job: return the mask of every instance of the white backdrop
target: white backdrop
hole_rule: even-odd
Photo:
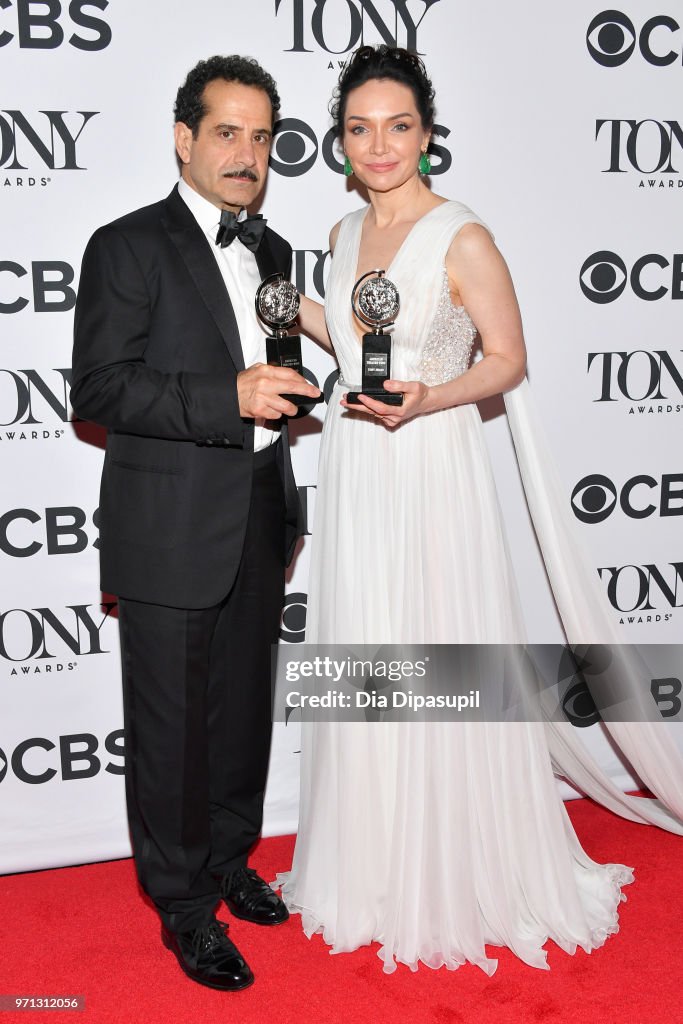
[[[98,590],[96,516],[103,433],[70,419],[68,396],[73,302],[82,250],[96,226],[168,194],[177,176],[172,145],[172,108],[177,88],[194,62],[216,52],[253,54],[275,76],[284,102],[263,211],[295,248],[298,286],[313,295],[324,290],[328,228],[361,201],[345,180],[330,140],[327,106],[341,63],[360,42],[397,41],[423,53],[438,94],[432,188],[473,207],[492,228],[513,272],[524,317],[532,388],[583,541],[625,640],[674,643],[680,636],[683,599],[683,553],[680,546],[683,468],[676,442],[683,405],[683,361],[678,300],[683,299],[683,256],[677,254],[683,184],[683,132],[679,98],[683,76],[683,7],[641,0],[616,13],[586,0],[569,3],[438,0],[195,0],[188,12],[160,0],[10,1],[0,11],[2,244],[0,252],[0,453],[3,483],[0,513],[0,871],[16,871],[127,855],[116,604]],[[482,409],[532,641],[553,642],[562,638],[527,516],[501,402]],[[298,742],[297,725],[276,726],[266,811],[266,835],[296,829]],[[322,412],[318,410],[295,424],[294,468],[314,530],[316,458]],[[303,640],[309,540],[305,542],[288,581],[282,640]],[[596,725],[580,734],[624,789],[633,782]],[[306,365],[322,384],[335,366],[312,344],[306,347]]]

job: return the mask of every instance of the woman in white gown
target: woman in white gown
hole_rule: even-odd
[[[431,86],[419,58],[398,49],[363,47],[342,73],[335,116],[349,167],[369,191],[371,206],[345,217],[332,233],[333,256],[324,316],[342,374],[329,405],[321,442],[315,527],[309,585],[306,643],[516,643],[526,637],[476,400],[514,388],[524,376],[525,356],[518,308],[505,263],[478,217],[463,205],[436,197],[421,180],[433,117]],[[468,960],[492,974],[498,962],[487,955],[485,943],[507,946],[532,967],[546,968],[545,942],[550,937],[569,953],[597,948],[617,927],[621,887],[632,880],[632,870],[619,864],[598,865],[582,850],[556,789],[552,762],[576,769],[573,777],[609,805],[637,821],[644,819],[581,754],[569,732],[541,723],[303,723],[300,824],[292,870],[279,878],[289,910],[301,913],[306,934],[320,931],[336,953],[376,941],[387,973],[397,964],[457,967]],[[362,325],[354,322],[349,296],[358,277],[381,266],[400,292],[401,308],[393,334],[391,389],[405,393],[401,408],[365,399],[353,412],[344,395],[360,383]],[[325,329],[311,302],[302,307],[303,326],[320,337]],[[483,358],[468,369],[476,333],[482,338]],[[658,822],[678,832],[680,824],[662,808]]]

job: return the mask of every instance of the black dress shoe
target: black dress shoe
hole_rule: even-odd
[[[288,920],[289,914],[284,903],[268,884],[252,869],[242,867],[223,877],[221,885],[221,894],[230,911],[238,918],[262,925],[275,925]]]
[[[183,933],[172,933],[162,924],[162,940],[165,946],[174,953],[182,970],[193,980],[208,987],[228,991],[234,991],[246,988],[253,983],[254,977],[249,967],[235,945],[227,936],[228,925],[214,919],[210,924],[202,928],[196,928]]]

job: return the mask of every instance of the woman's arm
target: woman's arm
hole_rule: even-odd
[[[301,303],[299,317],[299,322],[303,331],[329,353],[334,355],[334,350],[328,332],[325,319],[324,307],[321,303],[301,294]],[[340,221],[332,229],[329,240],[330,250],[333,254],[340,227]]]
[[[524,378],[526,364],[526,354],[520,313],[512,281],[506,263],[486,229],[479,225],[471,224],[463,227],[454,239],[447,253],[446,264],[451,292],[465,308],[476,326],[481,337],[483,357],[464,374],[451,381],[431,388],[428,403],[430,411],[473,402],[512,389]]]
[[[325,321],[324,305],[303,295],[300,296],[301,301],[298,319],[302,331],[329,353],[334,354]]]

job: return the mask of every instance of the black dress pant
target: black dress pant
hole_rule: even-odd
[[[284,494],[273,447],[255,454],[251,503],[241,563],[234,585],[220,605],[200,610],[187,610],[119,599],[124,691],[124,719],[126,739],[126,794],[133,849],[139,880],[170,930],[180,932],[209,923],[219,899],[219,877],[246,863],[247,855],[260,832],[272,726],[271,697],[271,645],[277,643],[284,587]]]

